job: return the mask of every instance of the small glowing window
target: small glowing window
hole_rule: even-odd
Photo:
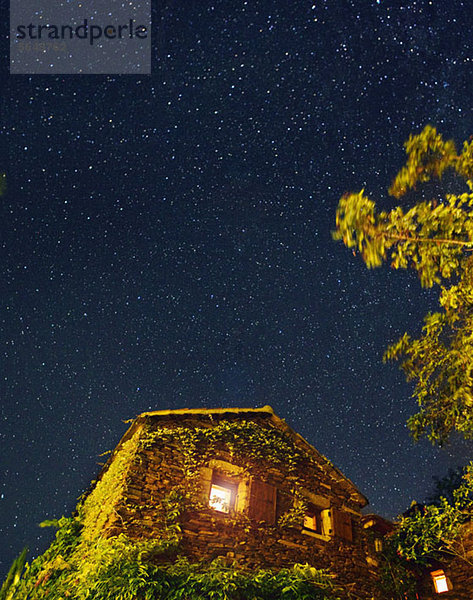
[[[317,529],[317,519],[315,515],[305,515],[304,520],[304,527],[311,530],[316,531]]]
[[[311,504],[308,504],[307,511],[304,517],[304,522],[303,524],[304,528],[317,533],[322,533],[321,512],[318,508]]]
[[[374,547],[376,552],[382,552],[383,548],[382,540],[378,538],[375,538],[374,543]]]
[[[228,488],[221,485],[212,484],[211,488],[210,493],[209,503],[210,507],[220,512],[229,513],[230,511],[232,500],[232,489],[228,487]]]
[[[432,577],[436,593],[440,593],[449,591],[449,587],[447,579],[445,574],[443,570],[439,570],[431,573],[431,577]]]

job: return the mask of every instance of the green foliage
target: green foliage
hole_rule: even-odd
[[[161,428],[157,431],[150,430],[143,439],[145,445],[159,444],[178,443],[180,451],[184,454],[184,465],[187,471],[187,477],[197,473],[197,469],[215,455],[215,448],[219,447],[246,467],[249,462],[257,463],[263,460],[278,465],[284,465],[290,471],[294,471],[303,459],[303,454],[288,437],[285,433],[275,428],[263,428],[259,424],[244,420],[236,422],[223,420],[214,424],[210,427],[175,427]]]
[[[333,600],[338,597],[337,591],[330,577],[326,571],[315,569],[307,565],[295,565],[290,569],[283,569],[277,572],[269,570],[259,569],[251,573],[231,566],[226,566],[222,561],[216,560],[209,565],[203,564],[190,564],[186,559],[182,559],[174,565],[166,569],[166,573],[169,584],[169,591],[162,596],[163,600],[191,599],[196,600],[271,600],[275,598],[283,600]]]
[[[150,428],[142,435],[140,443],[145,447],[159,446],[176,444],[184,458],[183,466],[186,471],[186,477],[180,491],[183,499],[196,506],[194,479],[200,477],[200,467],[206,464],[215,456],[216,448],[229,454],[233,462],[245,469],[253,468],[263,460],[276,466],[283,466],[288,473],[296,472],[303,462],[310,457],[303,453],[283,431],[272,427],[265,428],[252,421],[223,421],[213,423],[212,427],[192,426],[162,427],[157,430]],[[296,486],[292,491],[297,501],[293,507],[280,517],[278,524],[282,526],[302,525],[305,513],[306,500]],[[248,516],[241,514],[236,514],[226,520],[230,523],[250,526]]]
[[[397,534],[399,551],[404,558],[418,562],[429,564],[432,558],[448,544],[457,537],[462,522],[456,509],[443,498],[438,506],[434,505],[429,505],[422,511],[401,520]]]
[[[210,563],[190,563],[186,558],[180,558],[173,564],[159,565],[160,547],[157,541],[133,542],[122,535],[115,538],[97,540],[93,543],[81,543],[67,564],[63,559],[45,563],[41,561],[43,569],[38,573],[39,567],[28,569],[12,600],[39,600],[46,597],[56,600],[67,598],[74,600],[270,600],[277,598],[284,600],[338,600],[338,591],[327,572],[305,565],[295,565],[290,569],[275,571],[260,569],[248,572],[235,565],[229,566],[219,559]]]
[[[433,442],[441,445],[446,442],[453,431],[459,432],[467,439],[473,438],[473,257],[466,257],[463,262],[463,269],[459,283],[441,291],[440,303],[444,311],[426,315],[421,337],[413,340],[407,333],[396,343],[389,347],[385,354],[385,360],[400,359],[402,367],[407,379],[416,381],[414,393],[421,410],[409,419],[408,424],[415,441],[425,434]]]
[[[294,498],[294,503],[291,508],[279,517],[278,524],[281,527],[302,526],[304,522],[304,518],[306,514],[308,502],[306,498],[297,486],[292,489],[292,494]]]
[[[363,190],[357,194],[345,194],[340,200],[336,215],[336,230],[333,234],[334,239],[343,241],[346,246],[359,252],[369,268],[380,266],[385,261],[389,261],[393,268],[416,269],[423,287],[440,286],[440,311],[426,316],[421,336],[415,340],[406,334],[385,353],[385,360],[398,359],[408,379],[416,382],[414,394],[420,409],[407,423],[415,440],[425,435],[435,444],[444,444],[453,432],[459,432],[466,438],[473,438],[473,254],[473,182],[473,142],[464,144],[462,153],[457,155],[453,141],[445,142],[435,129],[429,126],[419,135],[411,136],[406,144],[408,157],[406,166],[399,172],[390,189],[391,194],[398,197],[433,177],[441,178],[446,169],[452,169],[466,180],[467,190],[461,195],[448,194],[442,201],[421,201],[408,210],[398,206],[388,212],[377,212],[375,203],[364,195]]]
[[[24,574],[11,589],[12,594],[8,599],[17,600],[31,598],[39,599],[43,597],[40,588],[53,585],[57,578],[64,570],[69,568],[69,561],[74,554],[79,544],[82,525],[78,517],[72,518],[63,517],[56,521],[45,521],[43,527],[52,525],[58,527],[55,539],[45,553],[33,561],[30,565],[26,564]]]
[[[453,503],[442,496],[437,503],[425,506],[423,510],[417,511],[412,515],[401,519],[392,539],[401,557],[419,564],[429,564],[433,560],[447,555],[459,557],[473,566],[471,559],[463,548],[459,534],[464,524],[473,517],[473,461],[465,470],[461,485],[453,491]]]
[[[416,591],[417,569],[399,554],[397,548],[397,540],[392,538],[385,538],[383,541],[383,550],[381,558],[381,563],[378,571],[379,577],[378,587],[383,600],[417,600],[418,597]]]
[[[467,471],[467,467],[458,467],[454,469],[450,468],[445,476],[440,478],[434,476],[434,490],[428,497],[426,501],[427,504],[433,504],[438,506],[441,502],[441,498],[445,498],[450,504],[454,504],[455,500],[454,493],[464,482],[464,477]]]
[[[274,428],[263,429],[254,423],[221,421],[210,427],[170,427],[156,431],[149,429],[139,436],[133,437],[122,446],[123,460],[112,462],[95,488],[101,486],[95,499],[88,496],[80,503],[77,518],[45,521],[42,525],[58,527],[56,538],[47,551],[26,567],[24,574],[14,585],[8,600],[67,600],[202,600],[338,600],[338,591],[328,573],[304,564],[277,571],[261,569],[249,571],[220,559],[210,563],[192,563],[177,555],[182,537],[180,524],[183,511],[191,500],[187,489],[174,489],[152,507],[161,528],[154,539],[140,541],[132,540],[123,534],[107,539],[97,533],[97,522],[103,523],[97,515],[101,505],[116,502],[117,493],[126,481],[130,461],[137,461],[137,447],[175,447],[184,453],[184,466],[190,475],[198,473],[199,466],[214,457],[216,447],[232,455],[244,468],[251,461],[265,460],[276,465],[287,464],[291,470],[305,457],[284,432]],[[125,507],[130,513],[133,521],[133,504]]]
[[[102,534],[110,518],[115,512],[117,503],[122,496],[125,488],[127,475],[137,458],[137,453],[139,446],[139,432],[136,432],[133,436],[122,444],[118,453],[110,463],[109,467],[95,486],[93,494],[89,494],[82,498],[79,507],[85,531],[90,538]]]
[[[452,140],[445,142],[440,134],[431,126],[426,126],[420,135],[411,135],[405,145],[407,157],[406,166],[401,169],[390,188],[389,193],[397,198],[403,195],[410,189],[414,188],[420,182],[429,181],[432,177],[441,178],[446,168],[458,165],[455,146]]]
[[[473,200],[472,183],[468,182],[469,192],[459,195],[448,194],[444,202],[440,203],[436,201],[420,202],[406,212],[400,205],[389,212],[384,211],[377,213],[375,203],[364,195],[364,190],[356,194],[346,194],[340,200],[336,215],[337,228],[333,235],[335,240],[342,240],[347,247],[358,250],[369,268],[378,267],[389,258],[392,267],[398,269],[411,267],[418,271],[421,283],[425,287],[429,287],[459,272],[466,249],[473,249]]]
[[[448,487],[451,497],[450,501],[442,496],[435,496],[435,503],[422,507],[405,517],[401,517],[393,532],[384,538],[382,559],[379,571],[380,577],[380,589],[383,599],[390,600],[416,600],[416,580],[422,573],[423,567],[432,565],[436,561],[455,557],[473,566],[471,557],[462,542],[462,532],[465,524],[473,518],[473,462],[463,470],[460,483],[452,488],[451,483],[457,480],[457,472],[450,473],[449,477],[441,481],[448,482]],[[440,485],[438,489],[444,489],[445,485]]]
[[[14,591],[18,584],[22,573],[25,566],[28,549],[26,547],[14,561],[0,590],[0,600],[12,600]]]

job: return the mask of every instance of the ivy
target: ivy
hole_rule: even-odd
[[[224,420],[207,427],[163,427],[156,430],[149,423],[123,444],[95,487],[94,492],[80,500],[76,517],[45,522],[45,526],[57,526],[56,539],[45,553],[26,566],[22,577],[9,578],[7,600],[89,600],[274,600],[338,600],[339,593],[328,572],[305,565],[298,565],[277,571],[262,569],[247,571],[234,564],[230,565],[223,561],[192,563],[177,554],[182,540],[181,519],[183,511],[198,504],[193,496],[193,478],[198,476],[200,467],[215,457],[216,450],[229,454],[233,462],[247,471],[262,460],[277,467],[283,465],[291,474],[308,458],[284,432],[272,427],[264,428],[251,421],[232,422]],[[123,502],[122,492],[126,487],[131,465],[140,460],[140,451],[164,447],[178,451],[183,460],[183,468],[186,472],[185,484],[174,489],[152,506],[160,527],[156,539],[132,540],[124,534],[107,538],[100,535],[107,518],[121,506],[125,507],[130,524],[134,521],[133,513],[147,507]],[[285,525],[302,524],[305,500],[296,488],[293,493],[300,500],[286,516]],[[227,523],[249,529],[250,523],[247,515],[237,515]]]
[[[211,427],[185,427],[181,426],[173,427],[160,427],[157,431],[149,428],[140,443],[145,447],[150,447],[154,445],[178,444],[179,452],[182,453],[187,477],[197,476],[198,468],[215,456],[215,448],[219,446],[242,465],[246,467],[263,460],[276,466],[284,465],[288,472],[295,472],[305,456],[287,436],[284,432],[274,428],[263,428],[259,424],[246,420],[235,422],[225,420],[220,422],[213,423]]]
[[[279,517],[278,524],[281,527],[299,527],[303,525],[305,516],[307,511],[308,501],[298,487],[292,489],[292,495],[294,498],[294,503],[291,508]]]
[[[85,495],[81,500],[78,508],[80,512],[84,528],[90,538],[103,534],[104,529],[110,517],[115,511],[115,506],[122,496],[127,482],[127,476],[132,466],[138,458],[139,440],[139,432],[136,433],[122,445],[100,480],[95,483],[94,493]]]
[[[278,571],[259,569],[251,572],[226,564],[221,560],[216,560],[209,564],[204,562],[190,563],[187,558],[179,557],[174,564],[156,565],[161,551],[156,541],[136,542],[121,535],[110,539],[100,539],[95,542],[80,545],[68,563],[57,561],[45,563],[39,558],[27,569],[22,581],[13,588],[12,600],[39,600],[46,597],[55,600],[69,598],[73,600],[271,600],[339,600],[339,589],[335,586],[329,573],[309,566],[296,564],[291,568]],[[40,566],[48,568],[49,577],[37,577]]]

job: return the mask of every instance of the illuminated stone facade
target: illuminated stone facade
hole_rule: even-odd
[[[182,494],[183,511],[179,518],[181,537],[178,553],[195,560],[211,560],[220,557],[243,568],[263,567],[277,569],[300,563],[330,570],[344,590],[354,592],[358,598],[369,600],[375,596],[376,566],[371,556],[375,551],[371,547],[362,523],[361,510],[368,501],[343,474],[276,415],[269,406],[262,409],[195,410],[159,411],[140,415],[132,424],[103,470],[96,485],[84,503],[87,516],[84,536],[124,534],[133,539],[151,539],[164,535],[161,502],[173,492]],[[195,441],[196,432],[206,442],[198,441],[193,453],[188,449]]]
[[[342,473],[282,420],[268,406],[261,409],[234,409],[157,411],[143,414],[135,419],[105,466],[84,503],[84,536],[92,539],[98,535],[109,537],[123,533],[133,540],[164,539],[177,528],[179,540],[177,548],[162,558],[163,562],[175,560],[177,555],[183,555],[194,561],[210,561],[219,557],[244,569],[267,568],[278,569],[300,563],[329,570],[343,590],[345,597],[363,600],[386,600],[376,591],[384,537],[393,528],[392,524],[376,515],[360,514],[368,501]],[[473,569],[465,561],[455,560],[426,571],[418,583],[418,600],[473,600]],[[466,527],[462,542],[472,550],[468,555],[473,561],[473,535],[471,527]],[[173,507],[179,506],[177,519],[170,519],[169,502],[171,498]],[[447,585],[450,591],[435,592],[435,580],[440,591]]]

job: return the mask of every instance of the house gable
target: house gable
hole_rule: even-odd
[[[208,420],[210,424],[223,419],[244,420],[259,422],[267,422],[289,436],[302,452],[306,452],[319,467],[327,473],[334,484],[343,486],[351,500],[361,508],[368,504],[368,500],[348,478],[323,455],[319,452],[300,435],[293,430],[285,421],[277,416],[271,406],[267,405],[261,408],[252,409],[246,408],[187,409],[153,411],[142,413],[135,418],[127,421],[131,425],[117,446],[110,460],[106,464],[103,470],[106,470],[123,443],[132,436],[136,428],[141,427],[146,423],[155,422],[179,424],[193,419],[202,420]]]
[[[193,560],[211,560],[217,557],[236,562],[244,568],[283,568],[300,561],[318,568],[328,568],[352,586],[363,580],[362,588],[371,586],[373,576],[366,562],[360,510],[368,502],[348,478],[266,406],[260,409],[198,409],[142,413],[134,420],[102,470],[94,488],[83,503],[88,522],[96,524],[87,535],[96,535],[99,523],[105,523],[101,535],[108,537],[123,534],[133,540],[161,540],[172,547],[173,534],[178,531],[178,552]],[[100,499],[107,488],[114,488],[117,468],[131,443],[136,445],[133,463],[127,470],[118,494],[113,497],[113,507],[106,509],[107,519],[100,515]]]

